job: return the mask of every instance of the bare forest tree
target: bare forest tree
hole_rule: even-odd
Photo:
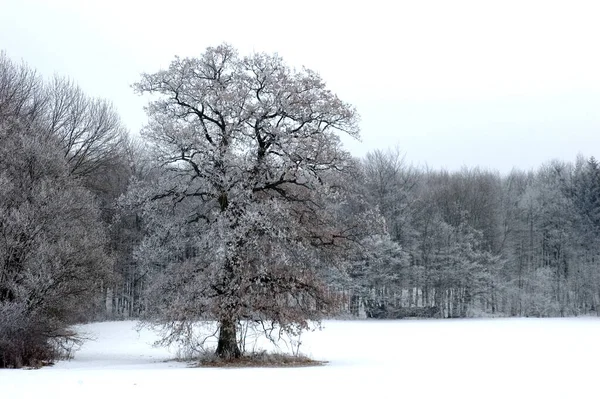
[[[141,210],[118,206],[112,209],[110,231],[111,249],[117,259],[114,265],[114,284],[106,288],[106,303],[107,317],[117,319],[138,317],[144,308],[144,294],[147,277],[147,270],[135,259],[134,252],[144,237],[145,233]],[[116,182],[123,185],[125,189],[129,187],[130,180],[139,184],[152,182],[157,171],[153,166],[153,161],[150,157],[150,153],[145,149],[145,143],[140,139],[128,141],[124,147],[124,157],[119,160],[120,170],[127,173],[119,173]]]
[[[61,349],[77,337],[68,328],[68,324],[84,319],[90,310],[98,282],[107,278],[111,260],[107,253],[107,239],[94,198],[79,182],[71,177],[57,142],[33,126],[26,127],[20,123],[3,121],[0,125],[0,367],[18,367],[52,360],[61,355]]]
[[[127,170],[121,173],[120,182],[109,187],[107,183],[118,178],[120,148],[126,133],[109,102],[87,98],[70,80],[56,78],[49,84],[25,64],[14,64],[4,53],[0,53],[0,367],[17,367],[52,360],[63,353],[65,345],[78,339],[67,327],[75,321],[89,320],[100,310],[99,295],[104,286],[110,283],[113,258],[110,253],[106,222],[110,219],[110,204],[127,186]]]
[[[56,76],[49,82],[44,81],[34,70],[24,63],[17,64],[10,60],[5,53],[0,52],[0,118],[18,118],[22,123],[35,124],[39,130],[55,138],[67,163],[71,174],[80,177],[89,177],[90,184],[94,184],[92,174],[100,174],[121,158],[122,150],[127,139],[127,132],[110,102],[100,99],[95,99],[85,95],[79,87],[69,79]]]
[[[111,103],[106,100],[88,97],[71,79],[56,76],[50,80],[45,80],[25,63],[18,64],[11,61],[3,51],[0,55],[0,118],[4,120],[8,118],[17,118],[23,126],[35,126],[35,130],[46,139],[53,141],[59,150],[57,154],[64,159],[69,174],[80,181],[93,193],[101,211],[102,219],[107,223],[111,222],[115,216],[115,201],[126,189],[133,174],[134,163],[131,158],[131,151],[134,147],[128,138],[128,133]],[[114,282],[105,281],[102,286],[113,298],[119,290],[119,279]],[[117,263],[115,270],[117,277],[126,267]],[[114,236],[115,229],[112,230],[113,242],[118,243],[120,239]],[[109,314],[113,314],[113,305],[109,304]]]

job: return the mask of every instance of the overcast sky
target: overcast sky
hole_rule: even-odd
[[[573,160],[577,154],[600,156],[600,1],[464,0],[440,1],[415,0],[409,1],[245,0],[170,0],[166,1],[108,0],[0,0],[0,45],[14,61],[22,59],[48,77],[54,73],[71,76],[88,94],[112,100],[131,131],[138,132],[146,118],[142,108],[146,101],[133,93],[130,86],[142,72],[154,72],[169,65],[174,56],[197,56],[207,47],[229,42],[243,54],[255,51],[278,52],[291,66],[305,66],[318,71],[335,93],[356,106],[361,116],[362,142],[344,141],[351,152],[359,157],[371,150],[398,146],[412,164],[456,170],[464,166],[478,166],[507,172],[516,167],[530,170],[551,159]]]

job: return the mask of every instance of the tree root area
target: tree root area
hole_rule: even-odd
[[[329,362],[314,360],[304,356],[298,356],[282,354],[272,354],[260,352],[243,355],[238,358],[231,358],[229,359],[212,356],[198,360],[193,366],[198,367],[231,368],[276,368],[299,367],[310,367],[326,365]]]

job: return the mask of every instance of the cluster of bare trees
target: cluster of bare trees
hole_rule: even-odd
[[[368,155],[364,161],[365,181],[373,203],[378,206],[386,220],[392,240],[398,244],[406,260],[398,255],[393,279],[385,278],[383,285],[376,280],[358,280],[364,312],[374,317],[407,317],[411,316],[458,317],[485,315],[525,316],[564,316],[599,312],[600,290],[600,270],[598,266],[600,221],[600,172],[597,160],[578,158],[575,163],[551,162],[532,172],[513,171],[505,177],[496,172],[475,169],[466,169],[453,173],[418,169],[405,165],[397,152],[377,151]],[[353,311],[356,315],[360,308],[354,303]],[[383,270],[383,275],[390,275],[390,270]]]
[[[595,159],[578,159],[574,164],[552,162],[533,172],[514,171],[507,176],[474,168],[452,173],[407,166],[397,151],[376,151],[357,161],[341,149],[338,134],[358,135],[356,110],[332,94],[314,71],[290,69],[277,55],[259,54],[243,57],[227,44],[207,49],[199,58],[175,59],[168,68],[142,77],[135,90],[153,95],[142,141],[132,143],[110,102],[88,97],[70,80],[58,77],[45,81],[26,65],[15,63],[0,53],[0,367],[16,367],[50,361],[64,354],[78,338],[69,328],[71,323],[102,318],[137,318],[162,329],[163,343],[184,342],[193,353],[204,341],[195,328],[200,322],[215,327],[216,355],[229,359],[243,354],[240,329],[257,328],[263,333],[297,334],[310,323],[337,312],[373,318],[507,316],[567,316],[600,311],[600,166]]]
[[[125,186],[126,181],[114,183],[123,174],[121,150],[126,139],[126,133],[117,115],[108,102],[87,97],[69,80],[58,78],[46,82],[25,64],[16,64],[0,52],[0,367],[33,365],[59,357],[77,338],[67,327],[74,322],[87,319],[98,312],[103,285],[110,282],[114,259],[110,246],[110,236],[105,222],[111,217],[105,206]]]

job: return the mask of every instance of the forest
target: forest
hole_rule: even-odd
[[[189,326],[199,320],[219,321],[218,357],[239,357],[239,321],[252,322],[268,333],[267,321],[292,334],[307,327],[307,322],[329,317],[395,319],[409,318],[546,317],[600,314],[600,164],[596,159],[550,160],[535,170],[514,170],[507,174],[481,167],[465,167],[459,171],[434,170],[405,163],[401,148],[377,150],[358,160],[341,148],[339,133],[359,138],[358,111],[332,94],[315,71],[290,69],[278,56],[259,54],[243,57],[227,45],[207,49],[199,58],[175,59],[167,70],[142,75],[134,91],[154,95],[146,110],[150,119],[140,135],[130,133],[109,101],[88,96],[69,77],[41,77],[34,68],[0,53],[0,367],[19,367],[57,358],[79,340],[69,327],[75,323],[103,320],[138,319],[164,328],[163,343],[195,339]]]

